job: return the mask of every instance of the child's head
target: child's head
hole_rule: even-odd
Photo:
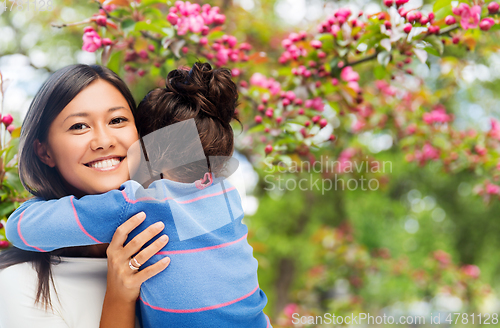
[[[128,179],[128,167],[125,161],[128,148],[138,137],[133,114],[135,102],[126,84],[114,73],[105,67],[94,65],[72,65],[58,70],[45,82],[34,98],[22,125],[19,153],[19,174],[24,187],[34,195],[48,199],[58,198],[71,194],[80,195],[105,192],[118,187]]]
[[[225,161],[232,155],[234,147],[233,131],[230,122],[234,119],[238,120],[236,110],[238,97],[237,86],[232,80],[230,71],[226,69],[212,69],[208,63],[195,63],[191,70],[181,69],[174,70],[169,73],[166,80],[166,87],[152,90],[139,104],[136,114],[136,122],[139,135],[143,137],[166,126],[191,119],[195,121],[199,136],[206,158],[211,158],[208,169],[215,174],[223,167]],[[168,178],[183,182],[192,182],[202,177],[207,171],[207,161],[202,161],[168,171]],[[164,154],[159,156],[181,156],[177,154]],[[219,160],[213,158],[218,156]]]

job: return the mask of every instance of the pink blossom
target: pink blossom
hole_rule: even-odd
[[[489,12],[489,14],[495,14],[499,11],[500,7],[500,5],[498,3],[494,2],[490,2],[487,7]]]
[[[215,58],[217,59],[217,66],[222,66],[226,65],[229,59],[230,50],[225,48],[222,48],[218,50],[216,56],[215,54]]]
[[[412,24],[408,23],[404,25],[403,31],[406,33],[410,33],[410,32],[412,28]]]
[[[438,106],[438,107],[429,113],[425,113],[424,112],[423,119],[426,124],[439,123],[445,123],[450,121],[451,117],[447,114],[446,113],[444,107],[440,106]]]
[[[477,279],[480,275],[480,268],[475,265],[464,265],[462,268],[463,273],[468,276],[472,278]]]
[[[216,14],[218,15],[215,15],[214,20],[214,24],[216,24],[220,25],[224,24],[226,18],[225,15],[220,14]]]
[[[112,4],[107,4],[109,5],[103,5],[103,9],[107,11],[107,12],[111,12],[115,10],[116,9],[116,5]]]
[[[176,25],[178,23],[179,17],[174,13],[169,13],[167,17],[167,20],[171,23],[169,24]]]
[[[458,16],[461,16],[461,20],[460,23],[463,29],[475,28],[478,26],[481,12],[481,6],[476,5],[471,8],[468,4],[464,3],[460,3],[459,6],[452,9],[453,13]]]
[[[340,154],[338,158],[337,171],[341,172],[345,171],[347,167],[351,165],[351,161],[352,157],[356,154],[356,149],[351,147],[344,149]]]
[[[250,79],[250,84],[258,86],[265,88],[267,87],[267,80],[265,76],[260,73],[254,73]]]
[[[12,124],[10,124],[6,129],[8,132],[12,134],[12,133],[15,129],[15,126]]]
[[[407,134],[409,134],[410,135],[415,133],[417,129],[417,128],[416,124],[413,123],[409,125],[406,130]]]
[[[491,128],[490,132],[489,132],[492,137],[497,139],[500,140],[500,123],[496,120],[493,118],[492,117],[490,121],[491,123]]]
[[[450,15],[449,15],[445,18],[445,22],[447,25],[451,25],[456,23],[456,20],[454,16]]]
[[[191,32],[196,33],[200,33],[202,30],[204,26],[204,22],[203,18],[199,15],[193,15],[189,17],[189,28]]]
[[[250,79],[250,84],[253,85],[268,89],[271,93],[273,95],[280,93],[281,89],[281,87],[280,83],[271,78],[267,79],[265,76],[260,73],[254,73]]]
[[[93,30],[86,30],[88,31],[83,34],[83,43],[82,50],[89,52],[94,52],[99,48],[101,47],[102,43],[101,39],[97,32]]]
[[[484,31],[488,31],[495,23],[495,22],[492,18],[488,17],[482,20],[479,25],[480,29]]]
[[[308,108],[312,108],[318,111],[322,112],[324,109],[324,105],[323,101],[321,97],[317,97],[310,100],[306,100],[305,106]]]
[[[102,40],[102,44],[105,46],[111,45],[113,43],[111,39],[107,38],[103,38]]]
[[[424,160],[438,159],[439,157],[439,151],[431,145],[428,143],[427,143],[423,146],[422,151],[422,155]]]
[[[487,193],[491,195],[495,195],[500,194],[500,186],[492,184],[488,182],[486,185],[486,189],[485,187],[486,193]]]
[[[447,265],[451,263],[451,256],[446,252],[442,250],[438,250],[433,253],[433,257],[439,262],[443,265]]]
[[[283,311],[285,315],[289,318],[293,318],[292,317],[293,314],[298,312],[298,305],[294,303],[291,303],[286,305]]]
[[[361,92],[361,90],[359,86],[358,82],[354,81],[351,81],[347,83],[347,86],[354,90],[357,93]]]
[[[348,82],[354,81],[358,81],[359,79],[359,74],[353,70],[354,69],[350,66],[348,66],[342,69],[340,77],[345,81]]]
[[[313,48],[318,49],[322,47],[322,42],[318,40],[312,40],[310,43]]]
[[[363,129],[365,126],[366,125],[364,121],[359,119],[357,119],[351,126],[352,131],[355,133],[356,133]]]
[[[4,115],[1,121],[5,126],[9,126],[13,121],[13,118],[11,114],[8,114]]]
[[[346,19],[351,15],[351,11],[349,9],[345,8],[340,8],[335,14],[336,17],[344,17]]]
[[[331,28],[331,29],[330,33],[335,37],[337,37],[338,32],[341,30],[339,26],[337,25],[333,25]]]

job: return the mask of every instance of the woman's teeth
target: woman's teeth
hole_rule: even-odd
[[[93,168],[107,168],[112,167],[120,163],[120,160],[113,158],[114,159],[110,159],[96,162],[91,163],[89,166]]]

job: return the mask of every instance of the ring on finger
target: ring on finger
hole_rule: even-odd
[[[131,258],[128,263],[130,268],[134,271],[140,270],[139,269],[140,265],[135,258]],[[131,262],[133,261],[139,265],[137,266],[136,266]]]

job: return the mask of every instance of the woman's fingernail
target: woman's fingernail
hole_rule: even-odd
[[[157,222],[153,225],[155,228],[159,228],[164,226],[164,223],[160,221],[158,222]]]
[[[170,258],[168,257],[164,258],[161,260],[163,263],[169,263],[170,262]]]
[[[167,235],[163,235],[158,239],[162,242],[166,242],[168,240],[168,236]]]
[[[139,218],[142,219],[146,217],[146,216],[145,212],[139,212],[138,215]]]

